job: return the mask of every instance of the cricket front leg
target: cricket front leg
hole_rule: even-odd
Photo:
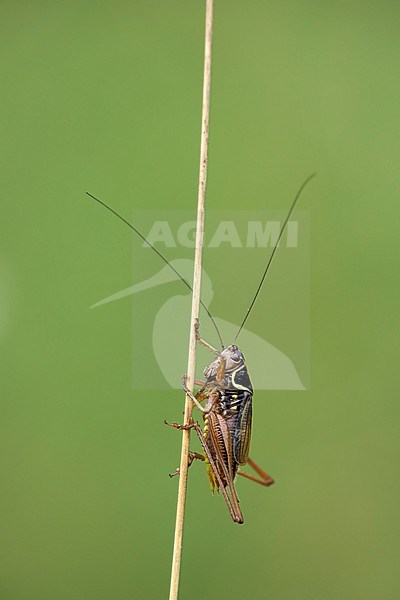
[[[182,376],[182,388],[185,392],[188,397],[192,400],[202,413],[204,413],[208,412],[208,410],[201,406],[200,401],[201,402],[208,396],[202,392],[204,392],[203,388],[199,390],[196,395],[195,395],[191,392],[187,386],[187,375],[185,374],[183,375]]]
[[[207,342],[201,338],[199,331],[200,324],[198,319],[196,319],[195,322],[194,326],[196,339],[196,342],[202,344],[214,353],[218,355],[220,354],[220,352]]]
[[[263,470],[248,456],[247,464],[257,473],[259,477],[251,475],[240,469],[237,472],[237,474],[246,478],[250,480],[265,486],[269,486],[274,483],[274,479],[267,473]]]

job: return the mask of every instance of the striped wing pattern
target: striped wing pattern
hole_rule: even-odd
[[[234,433],[233,446],[233,451],[234,459],[238,465],[242,465],[246,464],[248,458],[251,435],[252,415],[252,394],[249,392],[245,392],[245,398],[241,404]]]

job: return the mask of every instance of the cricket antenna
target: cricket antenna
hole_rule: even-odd
[[[86,192],[86,194],[117,217],[133,231],[148,245],[177,276],[185,285],[189,290],[193,292],[193,290],[191,286],[170,262],[143,236],[139,230],[134,227],[131,223],[116,211],[104,202],[89,192]],[[225,347],[223,342],[222,337],[214,318],[213,317],[205,304],[200,299],[200,303],[206,312],[216,330],[222,349]]]
[[[234,340],[235,342],[240,334],[247,320],[259,294],[279,244],[279,242],[284,232],[288,222],[299,199],[303,191],[306,186],[316,175],[316,173],[313,173],[303,182],[297,193],[289,210],[285,220],[280,230],[275,246],[274,246],[259,284],[253,298],[251,303],[245,314],[245,315]]]

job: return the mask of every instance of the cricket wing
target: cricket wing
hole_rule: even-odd
[[[231,450],[230,445],[231,445],[229,433],[220,416],[214,412],[210,412],[208,416],[208,427],[207,436],[214,459],[220,475],[225,485],[226,485],[231,469]]]
[[[233,445],[233,451],[236,462],[240,465],[246,464],[248,458],[251,436],[252,414],[252,394],[247,393],[246,396],[241,405],[234,434]]]
[[[233,457],[231,433],[225,420],[222,416],[216,413],[210,413],[211,421],[209,424],[210,439],[212,448],[212,452],[215,456],[215,467],[222,482],[225,489],[221,490],[229,507],[235,521],[239,523],[245,522],[239,506],[239,501],[234,484],[234,480],[237,469],[237,463]],[[209,472],[210,481],[215,477]]]

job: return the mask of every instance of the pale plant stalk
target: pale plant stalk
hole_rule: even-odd
[[[196,353],[196,341],[194,324],[199,315],[201,284],[201,269],[204,228],[206,181],[207,172],[209,123],[212,44],[213,6],[213,0],[206,0],[206,15],[204,69],[200,163],[196,237],[194,264],[193,289],[187,374],[188,376],[187,383],[189,390],[193,390],[195,377]],[[190,430],[183,430],[182,435],[182,442],[178,496],[170,588],[169,600],[177,600],[179,587],[181,558],[187,486]],[[184,417],[184,425],[191,423],[193,404],[192,400],[186,395]]]

